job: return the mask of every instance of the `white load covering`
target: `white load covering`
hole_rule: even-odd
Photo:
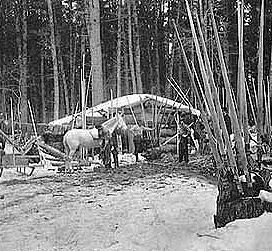
[[[181,111],[187,112],[191,111],[193,115],[200,116],[200,111],[196,109],[167,98],[149,94],[130,94],[132,95],[128,95],[113,99],[103,103],[97,105],[92,108],[87,108],[86,112],[86,116],[89,117],[100,117],[104,116],[102,114],[106,112],[112,107],[121,109],[120,108],[132,106],[132,107],[139,104],[144,101],[151,100],[158,102],[158,104],[167,104],[168,107],[173,107],[180,110]],[[48,124],[52,125],[60,125],[68,123],[73,120],[73,115],[70,115],[63,118],[56,120],[53,121]]]

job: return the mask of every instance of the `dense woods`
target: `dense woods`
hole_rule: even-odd
[[[81,108],[81,83],[85,82],[88,92],[87,106],[95,105],[110,98],[112,92],[114,97],[132,93],[152,93],[175,99],[176,94],[167,81],[167,76],[172,76],[179,84],[195,105],[195,99],[178,46],[173,26],[172,19],[176,22],[184,44],[187,55],[197,68],[196,55],[184,1],[170,0],[80,0],[0,0],[0,110],[9,116],[10,112],[10,97],[13,98],[15,117],[23,122],[28,122],[29,118],[27,99],[33,106],[37,121],[46,122],[74,112],[77,106]],[[219,31],[233,91],[237,93],[237,66],[238,58],[237,5],[236,0],[214,0],[213,3],[216,20],[219,26]],[[245,75],[249,90],[253,96],[257,85],[257,76],[259,29],[260,1],[252,0],[245,0],[244,31],[244,41]],[[208,0],[191,0],[190,5],[199,15],[215,79],[222,104],[225,105],[222,79],[214,36],[212,29]],[[266,1],[265,8],[264,43],[264,82],[271,80],[271,28],[272,22],[271,1]],[[251,124],[254,118],[250,112],[249,116]],[[253,102],[255,109],[257,105]]]

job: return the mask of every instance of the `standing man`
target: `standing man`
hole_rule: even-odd
[[[101,125],[96,126],[96,127],[98,131],[98,138],[102,141],[100,155],[99,153],[100,158],[102,158],[103,163],[106,169],[110,169],[111,167],[111,150],[110,135],[109,131],[105,130]]]
[[[1,111],[0,114],[0,127],[1,131],[5,134],[8,134],[8,122],[5,118],[5,116]],[[6,140],[4,136],[0,134],[0,149],[4,151],[6,142]]]
[[[151,131],[155,129],[156,128],[149,128],[144,126],[142,121],[138,121],[138,124],[133,126],[131,129],[130,129],[133,134],[134,152],[134,153],[136,157],[136,162],[140,161],[139,160],[139,153],[141,153],[144,149],[144,145],[143,134],[144,130],[149,131]]]
[[[221,110],[223,110],[223,116],[226,126],[229,136],[230,135],[232,134],[232,130],[231,121],[230,117],[228,113],[228,109],[225,107]]]
[[[180,137],[179,144],[179,162],[181,162],[184,160],[187,164],[189,161],[189,151],[188,146],[190,133],[190,129],[182,120],[181,123],[179,133],[179,139]]]
[[[114,167],[117,168],[119,167],[118,154],[118,143],[117,134],[116,130],[114,130],[111,137],[110,142],[111,148],[111,152],[113,156],[114,163]]]

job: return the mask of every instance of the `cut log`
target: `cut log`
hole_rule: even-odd
[[[175,130],[171,129],[169,129],[163,128],[162,130],[161,128],[160,136],[163,137],[171,137],[175,135],[176,134]]]
[[[62,152],[53,147],[50,146],[40,141],[37,141],[37,144],[41,149],[42,150],[51,155],[57,158],[64,159],[66,159],[66,155]]]
[[[241,198],[239,199],[234,201],[223,203],[218,203],[217,201],[217,213],[214,217],[214,223],[216,228],[223,227],[228,223],[233,221],[237,219],[247,219],[260,216],[264,213],[265,208],[260,198]]]
[[[162,155],[162,154],[169,153],[176,153],[176,145],[164,145],[166,146],[157,147],[151,148],[153,149],[149,149],[145,152],[141,154],[148,160],[151,160],[160,159]]]

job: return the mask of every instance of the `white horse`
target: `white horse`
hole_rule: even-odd
[[[94,128],[90,129],[72,129],[67,132],[64,136],[63,141],[64,148],[68,158],[70,160],[72,159],[77,150],[80,146],[89,149],[95,148],[101,146],[102,140],[99,138],[98,133],[98,129]],[[110,137],[115,129],[126,130],[127,130],[127,126],[125,122],[124,121],[122,116],[118,114],[114,117],[106,121],[102,124],[102,129],[108,133]]]

